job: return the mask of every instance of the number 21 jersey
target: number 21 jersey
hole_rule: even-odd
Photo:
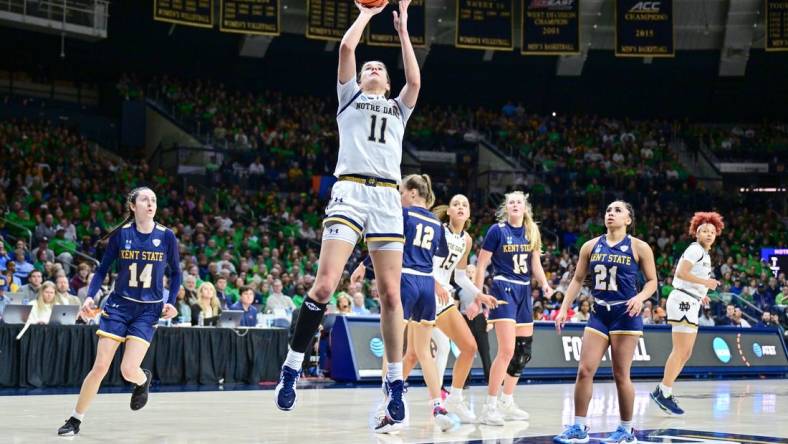
[[[594,298],[608,302],[612,302],[629,300],[637,294],[636,284],[639,267],[634,256],[631,237],[627,235],[624,239],[612,246],[608,245],[605,235],[601,235],[591,253],[589,264],[589,269],[592,274],[592,294]]]

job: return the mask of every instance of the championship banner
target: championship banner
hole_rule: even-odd
[[[337,41],[341,40],[344,34],[359,14],[359,11],[352,0],[307,0],[307,22],[306,37],[312,39]]]
[[[674,42],[673,13],[672,0],[649,1],[629,0],[616,0],[616,39],[615,54],[619,57],[673,57],[675,50]]]
[[[280,15],[279,0],[220,0],[220,30],[223,32],[228,32],[257,35],[267,35],[276,36],[280,35]]]
[[[373,46],[384,46],[399,47],[400,43],[399,36],[394,28],[392,11],[399,9],[396,4],[389,3],[381,13],[373,16],[369,23],[367,30],[367,44]],[[426,17],[425,0],[412,0],[408,10],[408,31],[412,45],[415,47],[426,47]]]
[[[766,51],[788,51],[788,0],[764,0],[766,37],[765,48]]]
[[[213,28],[213,0],[154,0],[154,7],[153,16],[154,20],[198,27]]]
[[[525,55],[575,55],[580,53],[579,38],[579,0],[522,0],[521,9],[521,53]]]
[[[769,374],[788,375],[788,358],[782,336],[776,328],[701,327],[691,357],[682,373],[683,376],[715,374],[750,376]],[[337,316],[331,333],[332,353],[332,378],[339,381],[358,381],[380,378],[384,350],[378,316]],[[567,324],[559,336],[552,322],[535,322],[532,359],[525,368],[523,375],[528,378],[551,379],[572,377],[576,375],[580,357],[584,324]],[[664,371],[664,366],[672,349],[672,334],[669,325],[652,326],[645,326],[644,336],[639,339],[632,366],[632,376],[661,377]],[[608,349],[596,374],[605,377],[612,377],[611,355]],[[459,351],[453,343],[445,375],[449,376]],[[495,331],[491,330],[488,335],[491,359],[495,357],[497,346]],[[483,374],[481,361],[478,355],[474,358],[471,375],[478,376]],[[420,376],[420,371],[414,371],[413,376]]]
[[[455,47],[462,48],[492,50],[512,50],[514,46],[513,39],[513,0],[456,0],[456,18]]]

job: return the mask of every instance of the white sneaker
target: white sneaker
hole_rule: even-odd
[[[501,414],[505,420],[510,421],[525,421],[529,420],[530,415],[525,411],[519,408],[516,403],[512,402],[508,403],[500,402],[499,400],[498,407]]]
[[[479,422],[483,424],[494,426],[504,426],[504,419],[503,415],[499,411],[497,405],[493,404],[486,404],[483,408],[481,416],[479,418]]]
[[[459,399],[450,395],[446,400],[446,408],[449,412],[457,415],[462,424],[475,424],[478,420],[474,412],[464,403],[462,399]]]
[[[454,429],[459,423],[456,418],[456,416],[450,413],[442,406],[437,406],[433,408],[433,417],[436,425],[444,432]]]

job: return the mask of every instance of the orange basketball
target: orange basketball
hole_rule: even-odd
[[[383,6],[389,1],[387,0],[358,0],[359,3],[363,6],[369,8],[375,8]]]

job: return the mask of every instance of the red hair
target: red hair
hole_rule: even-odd
[[[689,233],[691,236],[695,236],[699,227],[705,224],[712,224],[716,229],[716,234],[720,235],[725,225],[722,217],[719,213],[713,212],[696,212],[691,219],[689,229]]]

